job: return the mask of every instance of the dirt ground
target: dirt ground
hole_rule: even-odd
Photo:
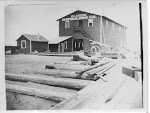
[[[29,74],[36,73],[37,70],[40,70],[45,68],[45,65],[49,65],[54,64],[55,61],[68,61],[72,59],[72,57],[63,57],[47,56],[29,55],[6,55],[5,58],[5,72],[8,73],[20,73]],[[45,99],[32,96],[20,94],[10,92],[6,92],[7,106],[7,110],[45,110],[49,109],[58,103],[48,100]],[[62,91],[68,93],[72,93],[72,94],[76,92],[75,90],[71,90],[63,88],[59,88],[61,89],[55,87],[43,85],[40,85],[32,83],[26,83],[31,86],[40,88],[45,89],[50,89],[56,91]],[[21,83],[15,83],[18,84],[23,84]],[[9,82],[7,81],[7,83],[11,83]]]
[[[36,70],[44,69],[45,68],[45,64],[46,65],[54,64],[55,61],[68,61],[72,59],[72,57],[60,57],[50,56],[46,56],[30,55],[26,55],[20,54],[22,55],[6,55],[5,58],[5,72],[8,73],[24,73],[29,74],[27,73],[32,73],[36,72]]]

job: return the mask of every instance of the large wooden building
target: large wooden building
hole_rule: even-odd
[[[35,51],[40,52],[44,52],[48,50],[48,40],[42,36],[38,34],[39,35],[34,35],[24,34],[20,36],[16,41],[17,41],[17,45],[19,48],[18,52],[21,53],[30,53]]]
[[[120,48],[120,45],[122,41],[126,41],[126,27],[104,16],[102,16],[90,13],[77,10],[78,11],[76,11],[57,20],[58,22],[59,20],[59,37],[55,38],[55,39],[50,41],[49,44],[49,49],[54,52],[63,52],[78,51],[82,50],[87,51],[91,49],[91,45],[89,40],[93,40],[107,45],[111,46],[116,50]],[[58,40],[59,38],[59,42]]]

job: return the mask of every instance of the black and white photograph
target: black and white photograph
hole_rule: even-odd
[[[92,1],[88,0],[76,1],[62,0],[50,1],[46,0],[42,1],[20,1],[10,0],[3,4],[4,18],[4,42],[3,46],[4,56],[4,69],[3,82],[4,90],[0,91],[0,93],[4,93],[5,102],[0,102],[5,104],[6,111],[23,110],[107,110],[111,111],[124,110],[147,111],[148,104],[148,85],[147,60],[147,51],[146,47],[147,39],[147,2],[144,0],[118,1],[120,0],[96,0]]]

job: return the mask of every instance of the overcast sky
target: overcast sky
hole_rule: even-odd
[[[38,34],[42,35],[49,40],[52,38],[60,36],[59,35],[59,30],[58,21],[55,21],[58,19],[64,16],[77,10],[79,10],[94,13],[101,15],[104,15],[109,18],[127,27],[127,42],[129,46],[132,50],[139,50],[140,46],[140,35],[139,16],[139,12],[138,3],[133,2],[135,3],[121,2],[122,3],[114,2],[99,2],[95,3],[95,1],[93,4],[86,2],[82,3],[73,3],[75,4],[69,3],[52,4],[42,5],[14,5],[6,6],[5,9],[5,33],[6,37],[5,44],[8,45],[16,45],[16,39],[22,35],[23,34]]]

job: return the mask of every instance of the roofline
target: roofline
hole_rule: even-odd
[[[126,28],[127,30],[127,27],[111,19],[105,16],[101,16],[104,17],[114,22],[115,23],[116,23]]]
[[[59,44],[60,42],[62,42],[73,37],[73,36],[68,36],[69,38],[66,39],[62,41],[60,41],[59,43],[55,43],[55,44]],[[65,37],[65,36],[59,36],[59,37]],[[50,44],[50,41],[47,43]],[[52,43],[51,44],[52,44]],[[54,44],[54,43],[53,44]]]
[[[23,34],[16,40],[17,41],[20,37],[21,39],[21,36],[22,36],[26,37],[29,41],[36,42],[31,40],[25,36],[25,34]],[[50,42],[46,39],[48,41],[37,41],[37,42]],[[27,35],[31,35],[29,34],[27,34]],[[41,34],[41,36],[42,36],[42,35]]]
[[[127,30],[127,27],[111,19],[105,16],[100,15],[92,13],[87,12],[85,11],[77,10],[67,15],[62,17],[62,18],[57,19],[57,21],[58,21],[63,18],[72,14],[78,11],[79,11],[89,14],[91,14],[101,17],[99,16],[104,17],[120,25],[126,28]]]
[[[22,34],[16,41],[21,38],[21,36],[23,36],[26,37],[30,42],[30,38],[29,40],[26,36],[23,35],[25,34]]]
[[[58,21],[63,18],[72,14],[78,11],[80,11],[88,14],[92,14],[98,16],[102,16],[97,14],[87,12],[85,11],[77,10],[69,14],[58,19],[56,20]]]

